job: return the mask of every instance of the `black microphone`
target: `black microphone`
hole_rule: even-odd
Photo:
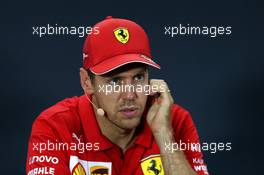
[[[97,109],[96,113],[100,116],[104,116],[105,112],[102,108],[98,108],[89,98],[87,95],[88,94],[85,94],[88,101]]]

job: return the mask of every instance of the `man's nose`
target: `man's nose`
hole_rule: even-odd
[[[122,98],[128,100],[134,100],[137,96],[135,88],[135,85],[134,85],[132,80],[128,80],[124,81],[124,88],[122,94]]]
[[[135,91],[136,90],[132,90],[130,91],[126,91],[122,93],[122,98],[126,100],[132,100],[136,99],[137,95]]]

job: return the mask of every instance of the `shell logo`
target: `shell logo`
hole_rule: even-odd
[[[78,165],[77,163],[72,172],[72,175],[86,175],[86,173],[83,167],[79,162]]]

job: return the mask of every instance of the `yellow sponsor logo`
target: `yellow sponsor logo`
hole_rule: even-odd
[[[128,42],[129,38],[129,31],[125,28],[118,28],[114,30],[114,34],[117,40],[122,43],[124,44]]]
[[[86,173],[83,167],[79,162],[74,168],[72,172],[72,175],[86,175]]]
[[[141,167],[144,174],[145,175],[164,175],[164,170],[162,164],[161,158],[158,156],[154,157],[152,157],[145,159],[141,162]]]
[[[91,175],[109,175],[109,171],[107,167],[101,166],[94,166],[90,167],[90,169]]]

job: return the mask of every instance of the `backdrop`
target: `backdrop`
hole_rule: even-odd
[[[161,71],[151,71],[152,77],[165,79],[168,83],[175,101],[190,111],[199,133],[202,142],[232,142],[232,151],[219,151],[215,153],[204,151],[205,159],[210,173],[216,175],[247,174],[261,174],[263,167],[263,133],[262,129],[263,115],[262,104],[264,83],[263,58],[263,2],[246,0],[234,1],[221,0],[211,1],[207,0],[201,1],[191,1],[152,1],[148,2],[124,1],[105,2],[93,1],[26,1],[13,1],[1,4],[1,50],[0,54],[1,66],[0,70],[1,80],[1,114],[0,121],[1,129],[0,133],[1,143],[1,174],[25,174],[25,166],[28,140],[33,121],[42,110],[67,97],[82,95],[79,79],[79,68],[82,62],[82,46],[85,39],[77,34],[69,35],[36,35],[33,28],[50,25],[55,26],[90,26],[110,15],[117,17],[132,19],[144,27],[149,36],[154,60],[160,63],[162,67]],[[216,26],[231,27],[231,34],[221,34],[213,37],[208,34],[180,34],[165,33],[165,28],[174,27],[174,33],[180,24],[184,26]]]

